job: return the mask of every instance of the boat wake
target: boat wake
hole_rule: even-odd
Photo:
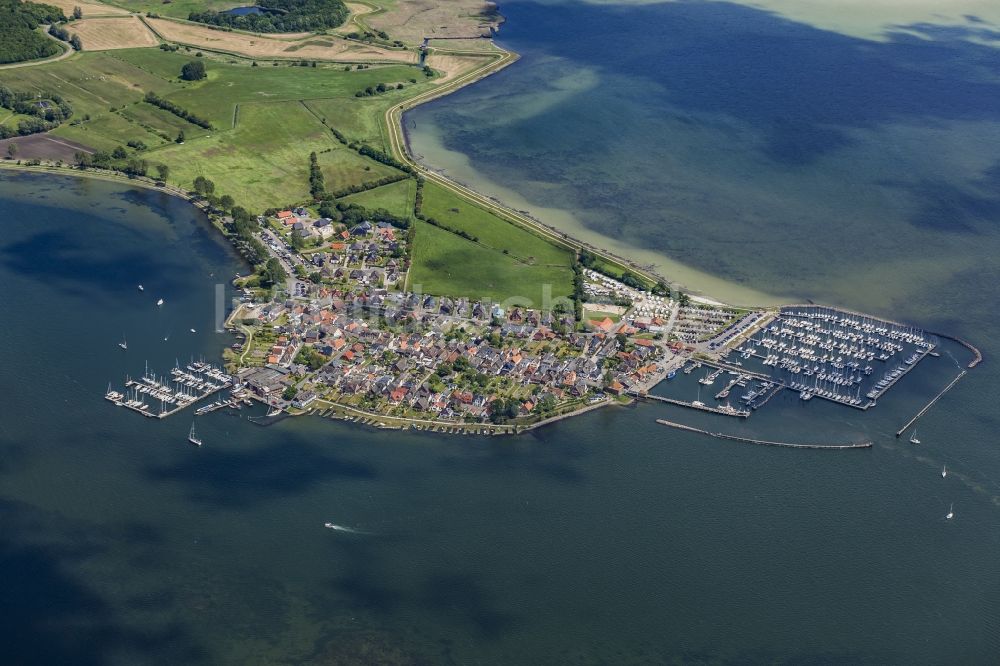
[[[359,535],[368,535],[373,533],[370,532],[336,524],[327,521],[324,526],[329,529],[340,532]]]

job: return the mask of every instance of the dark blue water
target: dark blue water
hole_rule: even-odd
[[[253,14],[259,14],[264,12],[260,7],[254,6],[247,6],[245,7],[238,7],[224,11],[221,13],[239,16]]]
[[[667,662],[990,663],[1000,647],[997,554],[1000,530],[996,421],[991,366],[975,371],[919,426],[924,444],[917,449],[891,435],[931,391],[958,371],[949,355],[923,364],[868,415],[788,395],[743,424],[650,405],[605,410],[517,439],[470,439],[376,431],[314,418],[288,420],[266,429],[224,412],[199,418],[200,450],[185,443],[189,416],[151,422],[102,400],[107,383],[150,364],[165,371],[176,358],[218,354],[230,339],[213,331],[216,277],[242,269],[237,259],[196,210],[162,195],[101,182],[3,174],[0,184],[3,371],[0,375],[0,557],[4,579],[0,637],[8,663],[84,664],[347,663],[663,663]],[[808,441],[874,440],[875,449],[838,454],[764,449],[686,435],[654,424],[657,416],[773,439]],[[697,389],[691,376],[665,389],[686,396]],[[326,520],[355,529],[356,535],[323,529]],[[957,520],[942,518],[953,501]],[[115,345],[127,333],[128,353]]]
[[[7,663],[85,664],[346,663],[993,663],[1000,648],[1000,479],[997,281],[997,58],[952,26],[913,26],[922,39],[898,30],[883,42],[850,37],[747,7],[689,2],[638,7],[505,5],[504,37],[525,57],[511,69],[408,116],[484,174],[536,202],[570,211],[582,228],[660,253],[738,284],[870,310],[970,338],[988,358],[920,422],[920,447],[893,438],[894,431],[959,369],[951,355],[926,360],[868,414],[784,396],[743,424],[654,405],[605,410],[515,440],[465,439],[376,431],[314,418],[287,420],[266,430],[225,412],[198,419],[201,450],[185,443],[190,416],[150,422],[102,400],[108,382],[195,356],[216,357],[231,339],[215,331],[216,285],[244,267],[202,217],[187,204],[153,193],[90,180],[0,175],[0,499],[1,643]],[[747,447],[684,434],[654,424],[658,417],[770,439],[805,441],[873,440],[873,450],[832,454]],[[698,385],[681,377],[663,392],[691,399]],[[357,535],[325,530],[326,520],[357,529]]]

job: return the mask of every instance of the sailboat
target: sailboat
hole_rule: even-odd
[[[157,301],[156,305],[158,306],[162,306],[164,302],[165,301],[161,298]]]
[[[139,284],[138,286],[138,290],[140,291],[144,291],[144,288],[142,284]]]
[[[953,519],[954,515],[953,508],[953,502],[950,506],[948,514],[946,515],[946,519],[949,520]]]
[[[124,334],[123,337],[123,341],[117,344],[123,350],[127,350],[127,339],[126,341]]]
[[[189,433],[188,440],[191,443],[197,446],[202,446],[202,440],[196,436],[194,422],[193,422]]]
[[[945,478],[947,475],[947,470],[946,465],[944,465],[941,474],[942,478]]]
[[[908,441],[912,444],[919,444],[922,442],[917,438],[917,434],[915,429]]]

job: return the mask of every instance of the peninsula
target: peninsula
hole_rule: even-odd
[[[711,407],[706,396],[658,399],[725,416],[745,418],[783,389],[864,410],[876,405],[879,398],[939,345],[939,337],[903,324],[810,305],[754,309],[725,305],[685,293],[657,273],[562,233],[422,166],[409,154],[401,117],[406,110],[491,75],[517,59],[490,38],[502,20],[492,4],[466,0],[429,12],[415,12],[407,0],[379,5],[360,2],[285,0],[280,7],[237,7],[215,0],[178,6],[135,0],[112,3],[59,1],[32,15],[49,22],[46,35],[66,43],[62,56],[43,40],[27,55],[41,57],[0,69],[0,151],[6,167],[118,178],[187,198],[205,211],[253,268],[234,280],[240,299],[226,321],[239,339],[225,354],[226,374],[202,364],[190,372],[175,367],[172,380],[133,381],[107,398],[151,417],[170,414],[197,401],[202,398],[234,383],[236,399],[259,399],[277,412],[316,413],[388,427],[489,434],[521,432],[578,413],[648,395],[659,382],[695,373],[705,390],[723,377]]]

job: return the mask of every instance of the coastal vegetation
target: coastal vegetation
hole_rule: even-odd
[[[55,6],[18,0],[0,0],[0,64],[18,62],[49,57],[60,53],[62,49],[54,42],[36,30],[39,26],[67,20],[62,10]]]

